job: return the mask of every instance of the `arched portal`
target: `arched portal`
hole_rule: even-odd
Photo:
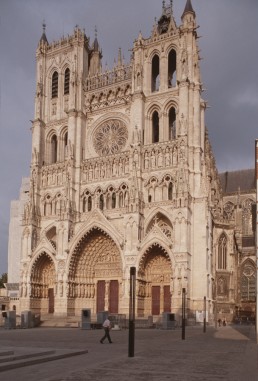
[[[31,308],[35,311],[40,311],[43,313],[54,313],[54,303],[55,291],[56,275],[54,263],[50,256],[44,252],[37,258],[37,259],[34,263],[31,272],[31,281],[30,285],[29,296],[31,299]]]
[[[138,274],[138,316],[160,315],[163,312],[171,312],[171,292],[170,285],[172,269],[171,266],[171,262],[168,253],[163,248],[158,245],[154,245],[146,251],[140,263]]]
[[[68,280],[68,309],[68,313],[73,314],[78,314],[80,309],[86,307],[91,309],[95,313],[107,310],[111,313],[119,313],[119,284],[122,279],[122,263],[120,253],[118,247],[111,237],[101,230],[94,228],[81,239],[76,248],[71,259]]]

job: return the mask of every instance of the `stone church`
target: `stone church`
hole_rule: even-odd
[[[24,179],[19,201],[14,201],[11,206],[8,264],[10,307],[56,316],[80,316],[82,308],[90,308],[93,316],[102,311],[128,315],[130,268],[136,267],[136,318],[158,317],[164,312],[171,312],[180,321],[182,306],[182,289],[186,290],[187,321],[195,321],[198,313],[204,311],[204,296],[207,302],[207,316],[209,323],[222,316],[232,320],[243,315],[253,318],[255,303],[255,254],[252,210],[255,200],[254,170],[230,172],[219,175],[205,125],[206,102],[202,97],[202,86],[196,17],[191,0],[186,0],[179,27],[174,19],[172,1],[168,5],[163,1],[161,15],[156,22],[149,37],[145,39],[140,33],[133,44],[130,62],[125,64],[120,48],[114,68],[102,68],[102,52],[96,35],[92,43],[80,28],[76,27],[71,35],[52,43],[48,42],[45,26],[36,51],[36,81],[35,114],[32,126],[32,154],[30,179]]]

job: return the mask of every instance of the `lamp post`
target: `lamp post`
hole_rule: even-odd
[[[258,236],[257,232],[258,216],[258,139],[256,139],[255,142],[255,167],[256,187],[256,218],[255,231],[256,251],[256,302],[255,309],[256,313],[255,322],[256,342],[258,345]]]
[[[206,296],[204,296],[204,320],[203,331],[205,334],[206,330]]]
[[[136,274],[136,268],[131,266],[130,271],[130,285],[129,306],[129,330],[128,351],[128,357],[134,357],[134,349],[135,329],[135,294]]]
[[[185,340],[185,309],[186,305],[185,307],[186,301],[186,291],[184,287],[182,290],[182,340]]]

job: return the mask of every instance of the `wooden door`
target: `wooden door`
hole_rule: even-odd
[[[112,313],[118,313],[118,306],[119,292],[119,288],[118,281],[116,280],[111,280],[110,283],[109,300],[109,312]]]
[[[171,312],[171,300],[170,287],[171,286],[167,285],[165,286],[164,287],[164,312]]]
[[[152,286],[152,315],[159,315],[160,313],[160,286]]]
[[[103,280],[97,282],[97,312],[101,312],[105,310],[105,281]]]
[[[53,288],[49,288],[48,291],[48,298],[49,302],[48,313],[54,313],[54,290]]]

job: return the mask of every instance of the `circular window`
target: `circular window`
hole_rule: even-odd
[[[118,120],[109,120],[102,123],[97,129],[94,135],[93,139],[93,143],[95,151],[101,156],[109,155],[114,154],[121,151],[124,147],[128,138],[128,132],[126,126],[122,121]]]

